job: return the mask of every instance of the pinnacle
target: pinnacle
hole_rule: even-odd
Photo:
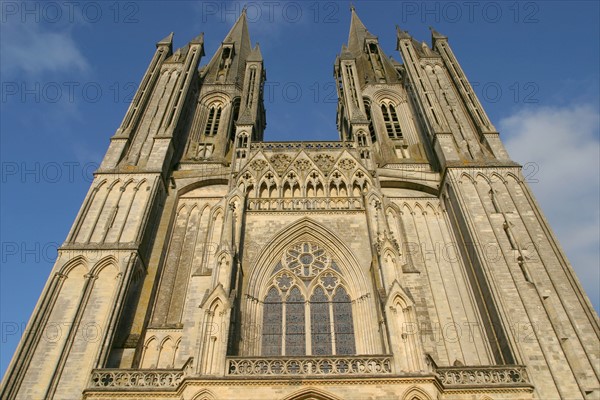
[[[164,38],[158,42],[157,41],[157,46],[158,46],[164,45],[171,46],[173,42],[174,33],[172,32]]]
[[[410,34],[406,31],[402,30],[398,25],[396,26],[397,34],[399,39],[411,39],[411,38]]]
[[[447,37],[441,34],[434,29],[434,28],[430,26],[429,29],[432,35],[432,38],[439,39],[447,39]]]
[[[204,33],[203,32],[189,42],[192,44],[200,44],[204,43]]]

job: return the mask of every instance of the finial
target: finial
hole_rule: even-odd
[[[351,1],[350,3],[350,11],[352,12],[356,12],[354,5]]]
[[[242,14],[246,14],[247,6],[247,4],[245,4],[242,9]]]

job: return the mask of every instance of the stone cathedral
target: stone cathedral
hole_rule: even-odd
[[[356,400],[401,400],[600,399],[600,322],[525,181],[519,165],[511,160],[445,37],[432,29],[432,43],[419,42],[398,27],[397,45],[403,64],[389,57],[352,9],[348,43],[342,46],[333,68],[338,94],[337,119],[339,142],[267,142],[262,139],[266,124],[263,90],[266,74],[260,47],[252,46],[244,11],[208,63],[200,67],[204,51],[202,34],[173,52],[171,35],[160,41],[129,108],[110,145],[52,271],[2,384],[1,399]]]

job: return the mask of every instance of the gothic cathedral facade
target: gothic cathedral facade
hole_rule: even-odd
[[[262,91],[266,76],[260,48],[251,44],[244,11],[209,62],[199,69],[204,52],[202,35],[173,52],[171,35],[160,41],[134,99],[114,136],[59,256],[4,379],[1,394],[2,399],[84,399],[275,400],[600,399],[600,328],[597,316],[526,183],[520,166],[511,160],[457,60],[446,37],[433,30],[431,47],[397,28],[397,45],[403,64],[389,58],[352,9],[349,39],[336,59],[333,71],[338,93],[337,119],[339,142],[264,142],[263,133],[266,125]],[[49,333],[58,326],[63,327],[59,335]]]

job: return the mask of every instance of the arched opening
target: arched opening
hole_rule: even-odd
[[[317,288],[321,287],[327,297],[327,307],[331,308],[330,325],[339,324],[338,334],[350,334],[352,325],[354,337],[354,348],[344,349],[331,346],[331,354],[381,354],[384,350],[380,335],[375,331],[363,328],[372,324],[377,325],[372,290],[362,264],[342,240],[333,232],[305,216],[272,236],[248,269],[248,279],[244,281],[243,291],[245,295],[242,306],[240,326],[252,327],[240,341],[240,356],[285,355],[286,303],[290,297],[293,287],[297,287],[304,299],[304,341],[307,355],[313,355],[311,334],[331,335],[335,344],[335,326],[323,330],[313,329],[311,323],[311,302],[325,301]],[[343,311],[344,307],[352,312],[346,314],[346,326],[333,318],[334,309]],[[297,247],[304,243],[310,244],[307,252]],[[265,320],[265,313],[277,318]],[[361,324],[357,324],[356,315],[361,315]],[[272,346],[270,350],[263,350],[263,345]],[[281,339],[281,343],[274,340],[278,335]],[[340,285],[345,291],[336,291]],[[268,326],[263,332],[263,325]]]
[[[262,325],[262,356],[339,355],[352,355],[356,353],[353,316],[351,299],[346,288],[347,284],[341,274],[336,262],[323,247],[314,242],[303,241],[287,247],[279,263],[274,267],[268,290],[262,301],[263,312]]]
[[[209,106],[208,115],[205,126],[204,135],[207,136],[215,136],[218,132],[221,117],[222,109],[222,105],[218,103],[214,103]]]
[[[383,117],[386,129],[387,134],[390,139],[402,139],[403,137],[395,106],[391,103],[388,102],[381,105],[381,110]]]

